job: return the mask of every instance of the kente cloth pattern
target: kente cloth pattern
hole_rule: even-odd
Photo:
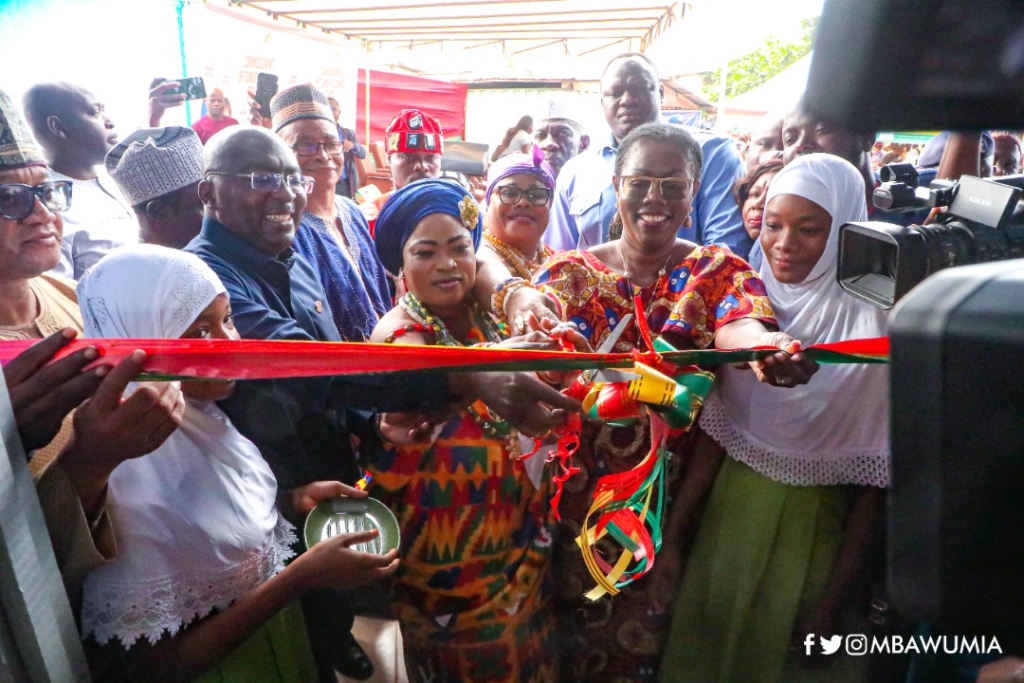
[[[334,320],[343,340],[359,342],[367,341],[379,319],[391,308],[391,298],[384,269],[377,256],[366,222],[358,208],[348,198],[336,197],[335,202],[342,233],[353,255],[353,260],[347,258],[328,224],[321,218],[308,212],[304,213],[295,240],[294,249],[314,267],[325,291]]]
[[[629,427],[585,425],[573,463],[582,470],[567,481],[560,503],[561,516],[554,559],[558,627],[556,633],[557,650],[564,658],[561,667],[564,681],[611,681],[633,683],[653,681],[670,625],[672,598],[679,576],[677,567],[665,559],[680,555],[679,538],[667,529],[652,574],[624,588],[621,595],[591,603],[582,597],[593,583],[575,540],[592,501],[594,486],[600,477],[633,469],[650,450],[650,425],[645,421]],[[641,293],[641,301],[650,301],[646,311],[653,335],[670,330],[688,338],[697,349],[710,346],[716,329],[733,320],[751,318],[773,325],[775,321],[761,281],[743,261],[721,247],[697,247],[681,261],[668,267],[667,274]],[[563,319],[575,322],[594,347],[598,346],[626,313],[634,313],[627,280],[612,271],[586,250],[556,253],[534,280],[561,305]],[[673,519],[672,504],[679,487],[681,466],[691,451],[692,435],[672,438],[666,446],[672,455],[667,467],[665,520]],[[642,344],[637,326],[632,325],[622,334],[614,350],[627,352]]]
[[[488,437],[466,410],[447,421],[434,443],[394,449],[382,454],[375,467],[372,494],[396,512],[402,532],[401,560],[392,612],[401,621],[411,681],[539,682],[554,681],[554,654],[549,642],[553,616],[546,604],[552,592],[548,567],[552,545],[552,515],[547,484],[535,490],[520,463],[510,459],[507,437]]]
[[[681,261],[668,268],[666,275],[640,292],[652,334],[671,332],[692,339],[695,348],[708,348],[721,325],[742,318],[752,318],[774,326],[776,322],[763,283],[746,262],[724,249],[714,246],[699,246]],[[557,253],[535,276],[534,281],[560,305],[563,319],[574,323],[595,348],[626,313],[634,313],[630,282],[610,269],[587,250]],[[639,343],[638,329],[633,325],[620,338],[613,350],[627,353]]]

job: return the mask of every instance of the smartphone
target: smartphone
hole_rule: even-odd
[[[271,116],[270,105],[270,101],[278,91],[278,77],[270,73],[260,72],[257,76],[257,85],[255,93],[255,100],[260,106],[260,112],[263,117],[268,118]]]
[[[204,82],[202,77],[193,77],[179,80],[179,87],[168,94],[184,94],[187,100],[205,99],[207,95]]]

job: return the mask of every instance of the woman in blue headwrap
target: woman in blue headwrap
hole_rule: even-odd
[[[390,448],[371,469],[375,477],[373,495],[385,501],[397,514],[402,531],[402,568],[397,576],[393,614],[401,621],[410,680],[494,682],[555,681],[550,647],[551,611],[546,609],[552,522],[546,483],[533,483],[515,459],[519,439],[503,420],[478,402],[460,409],[434,429],[420,429],[421,443]],[[491,318],[474,303],[472,295],[482,224],[478,207],[460,186],[445,180],[421,180],[399,189],[382,209],[376,225],[376,247],[383,265],[406,284],[408,291],[376,327],[370,341],[381,343],[457,346],[501,342],[502,334]],[[382,417],[381,433],[393,433],[395,415]]]

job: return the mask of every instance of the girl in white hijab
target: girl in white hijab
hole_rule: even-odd
[[[379,557],[349,550],[347,546],[371,539],[375,532],[340,536],[318,545],[285,568],[296,539],[294,527],[277,512],[277,481],[255,446],[241,435],[214,402],[231,394],[232,382],[194,381],[183,383],[188,405],[180,429],[152,454],[123,464],[110,477],[108,494],[118,550],[117,559],[87,575],[82,617],[82,633],[103,645],[114,639],[121,640],[96,651],[103,673],[119,680],[192,680],[207,671],[204,681],[316,681],[303,618],[294,603],[305,589],[316,587],[351,588],[382,578],[398,567],[393,553]],[[236,339],[227,292],[215,274],[195,255],[148,244],[119,250],[100,261],[77,285],[86,337]],[[301,516],[320,499],[338,495],[366,495],[337,482],[316,482],[285,497]]]
[[[844,621],[861,605],[866,559],[880,536],[885,488],[889,481],[889,415],[887,365],[824,365],[809,384],[786,390],[757,381],[750,372],[725,367],[703,409],[700,426],[728,452],[709,499],[677,602],[670,638],[660,673],[660,681],[744,682],[864,680],[856,665],[865,658],[840,656],[822,659],[817,637],[843,632]],[[852,164],[833,155],[811,154],[786,165],[770,183],[760,241],[764,256],[761,274],[781,330],[807,345],[886,335],[887,313],[860,301],[840,289],[836,274],[840,225],[867,219],[862,176]],[[827,669],[812,672],[808,664],[829,664]]]

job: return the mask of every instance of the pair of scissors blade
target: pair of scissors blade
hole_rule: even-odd
[[[629,325],[632,321],[633,317],[633,313],[628,313],[620,319],[618,323],[600,345],[596,351],[598,353],[605,354],[610,353]],[[594,369],[590,369],[583,372],[583,380],[590,383],[598,371]]]

